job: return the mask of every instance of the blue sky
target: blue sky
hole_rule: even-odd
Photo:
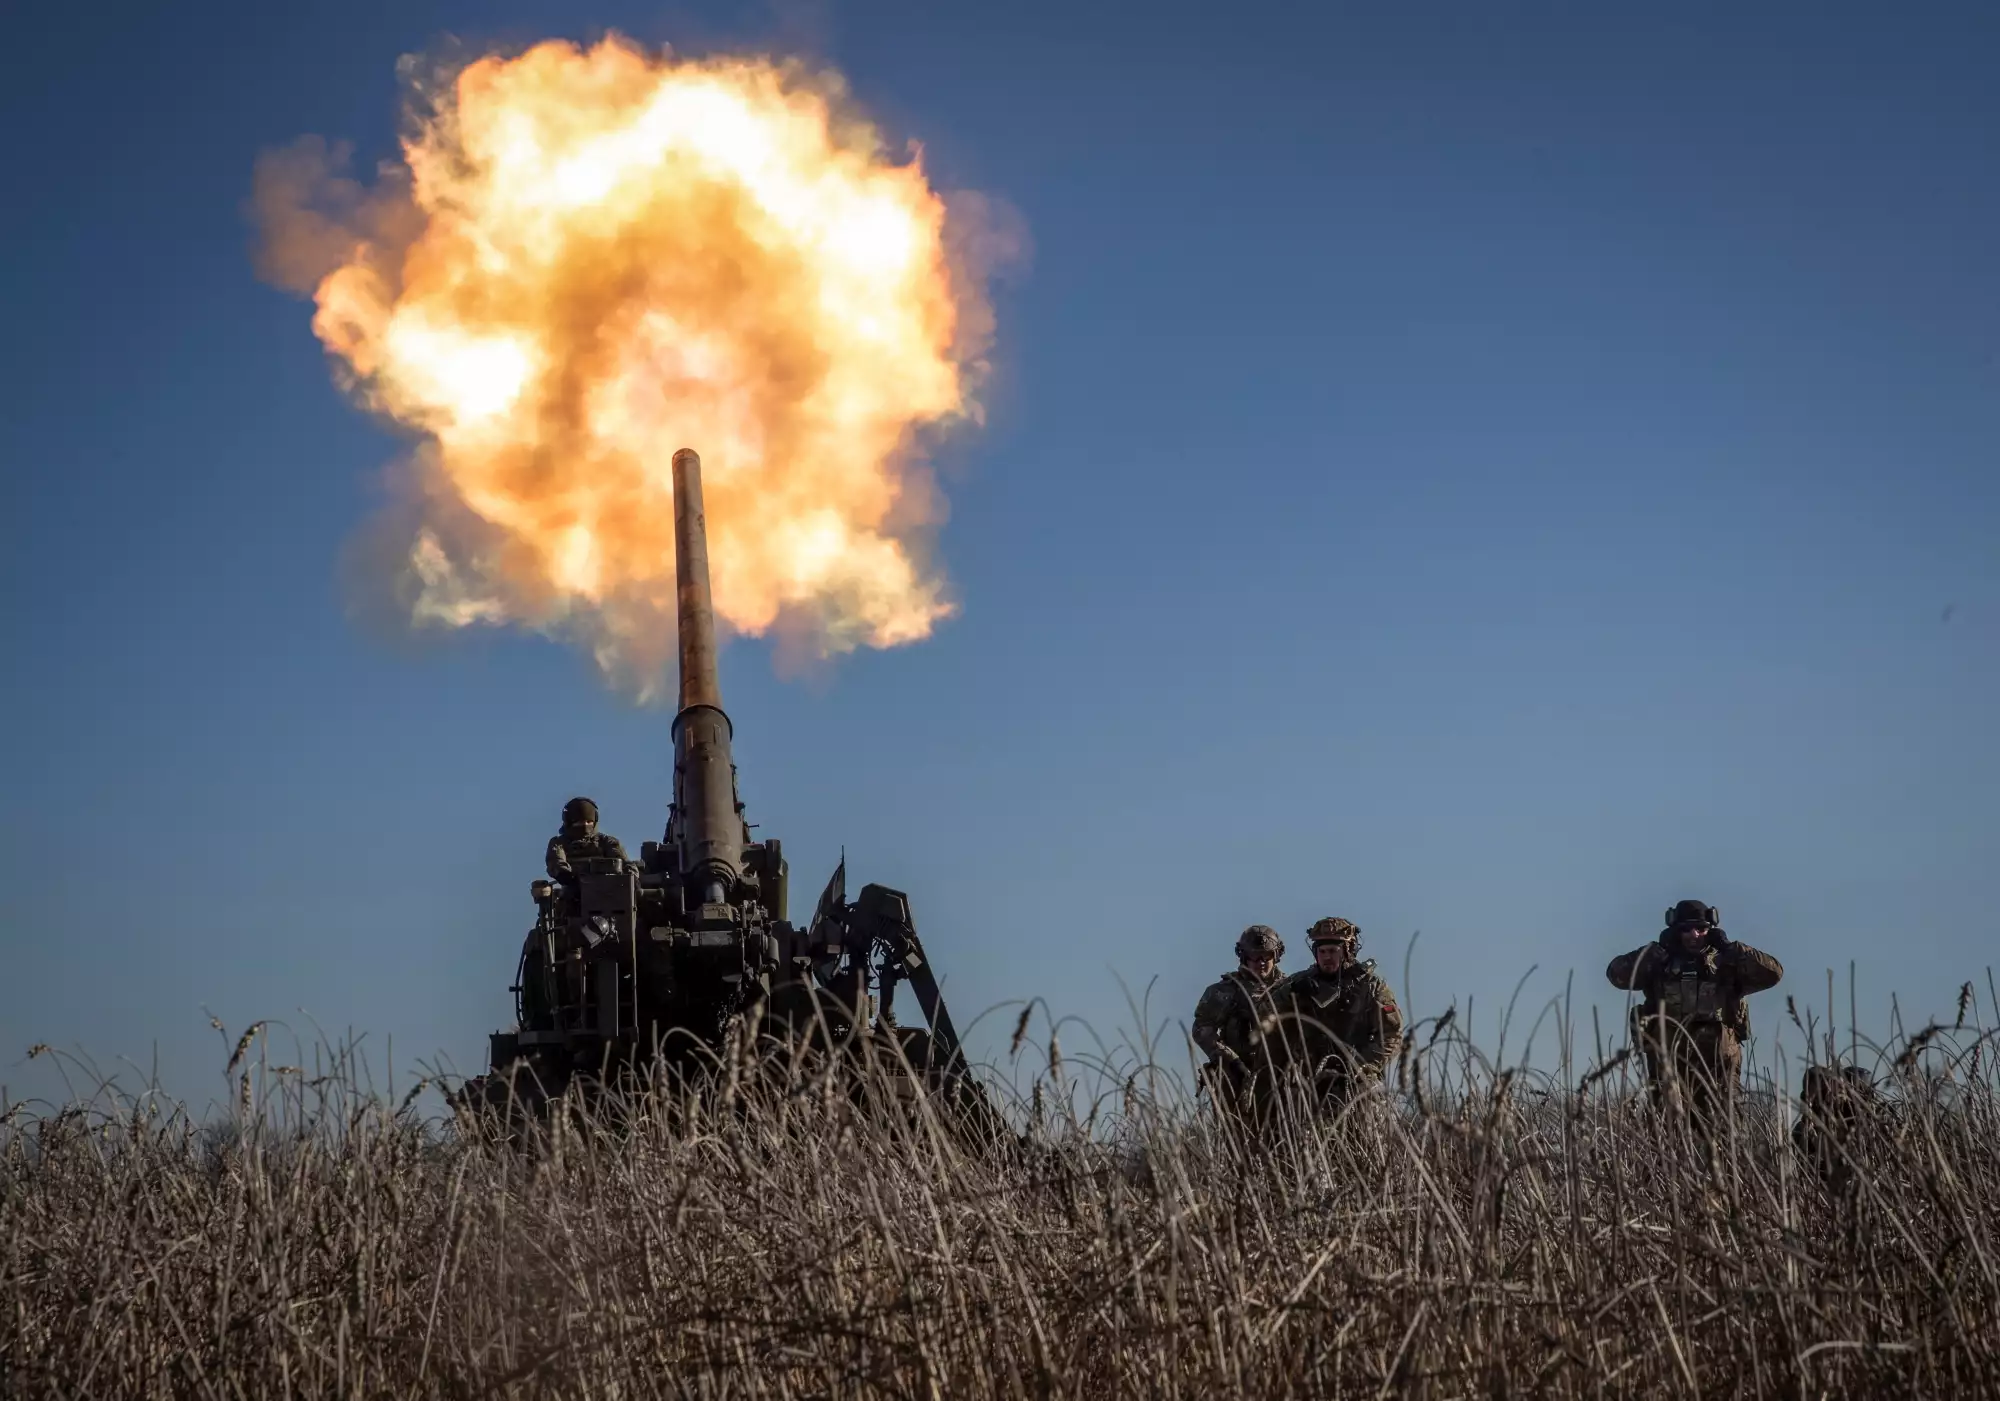
[[[907,888],[960,1015],[1033,994],[1108,1030],[1128,1020],[1120,981],[1181,1017],[1244,923],[1272,922],[1293,942],[1320,913],[1353,917],[1419,1017],[1476,997],[1482,1025],[1532,966],[1528,1003],[1576,989],[1609,1012],[1604,960],[1650,936],[1665,903],[1695,894],[1788,964],[1787,991],[1824,1003],[1824,969],[1857,967],[1865,1015],[1940,1012],[1990,961],[2000,762],[2000,276],[2000,21],[1989,7],[1709,6],[1642,18],[1590,6],[1356,8],[857,4],[755,8],[497,3],[32,9],[10,20],[0,124],[9,191],[0,220],[4,792],[0,813],[0,1079],[16,1095],[48,1088],[18,1057],[39,1040],[150,1064],[192,1094],[221,1064],[203,1006],[233,1026],[270,1016],[477,1069],[531,911],[525,891],[563,798],[590,792],[628,844],[658,833],[669,784],[668,714],[624,706],[560,645],[507,633],[410,642],[349,619],[339,562],[400,445],[335,392],[302,304],[254,280],[242,207],[257,152],[310,132],[355,141],[364,164],[393,152],[397,57],[455,34],[474,49],[612,29],[693,49],[777,46],[834,62],[894,139],[921,138],[938,183],[1004,196],[1033,233],[1032,265],[1002,287],[989,427],[949,447],[943,558],[965,609],[929,644],[853,658],[812,685],[779,680],[761,644],[732,644],[723,672],[751,818],[787,841],[797,886],[814,888],[845,844],[856,876]]]

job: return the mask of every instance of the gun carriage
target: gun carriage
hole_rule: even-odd
[[[572,880],[533,882],[537,916],[521,950],[515,986],[517,1026],[491,1035],[489,1074],[468,1083],[455,1102],[469,1106],[542,1105],[577,1084],[648,1066],[698,1073],[736,1034],[761,1044],[803,1042],[821,1051],[888,1050],[878,1063],[915,1072],[916,1083],[976,1098],[957,1036],[903,892],[870,883],[848,900],[844,857],[803,926],[790,920],[788,866],[779,839],[753,840],[737,790],[732,723],[721,705],[698,455],[684,448],[673,459],[677,568],[680,706],[673,724],[674,791],[663,836],[643,844],[636,862],[607,857],[576,861]],[[904,1027],[894,1021],[895,994],[905,982],[914,994],[925,1025]]]

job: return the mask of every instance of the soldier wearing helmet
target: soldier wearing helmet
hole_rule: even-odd
[[[575,876],[572,861],[610,857],[622,860],[628,859],[621,842],[613,836],[598,831],[598,809],[594,801],[586,797],[576,797],[567,802],[562,810],[560,831],[548,842],[545,859],[546,870],[551,879],[567,887],[574,888]]]
[[[1288,1064],[1304,1076],[1318,1102],[1334,1109],[1381,1077],[1402,1046],[1403,1018],[1390,985],[1374,971],[1374,961],[1358,959],[1361,930],[1351,920],[1329,916],[1316,921],[1307,932],[1314,965],[1286,979],[1274,993]]]
[[[1879,1091],[1865,1069],[1857,1065],[1815,1065],[1809,1066],[1804,1073],[1792,1138],[1795,1153],[1835,1200],[1851,1197],[1858,1183],[1851,1158],[1855,1138],[1880,1110]]]
[[[1274,929],[1260,924],[1247,927],[1235,940],[1238,968],[1221,976],[1204,991],[1194,1012],[1192,1040],[1209,1058],[1204,1074],[1216,1092],[1217,1103],[1240,1113],[1258,1094],[1259,1085],[1269,1079],[1270,1059],[1263,1040],[1272,1015],[1271,991],[1278,981],[1277,965],[1284,952],[1284,942]]]
[[[1666,910],[1663,929],[1654,941],[1612,960],[1606,974],[1613,985],[1641,996],[1631,1015],[1634,1040],[1644,1057],[1650,1090],[1656,1104],[1680,1104],[1702,1113],[1735,1094],[1740,1079],[1742,1042],[1750,1034],[1746,996],[1774,987],[1784,975],[1780,962],[1768,954],[1728,938],[1713,906],[1688,898]]]

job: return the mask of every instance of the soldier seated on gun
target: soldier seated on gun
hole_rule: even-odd
[[[1268,1085],[1270,1061],[1262,1040],[1273,1013],[1271,992],[1278,980],[1277,964],[1284,952],[1283,940],[1272,927],[1254,924],[1243,930],[1234,944],[1239,968],[1223,975],[1203,992],[1194,1013],[1192,1039],[1208,1058],[1203,1074],[1219,1108],[1231,1113],[1243,1112]]]
[[[628,859],[621,842],[615,837],[598,831],[598,809],[594,801],[586,797],[576,797],[567,802],[562,810],[561,829],[548,841],[545,864],[548,876],[565,890],[566,894],[573,895],[577,888],[573,862],[605,858]]]
[[[1640,993],[1642,1001],[1632,1011],[1633,1036],[1644,1058],[1650,1090],[1655,1104],[1686,1107],[1702,1115],[1733,1098],[1739,1085],[1743,1042],[1749,1030],[1746,996],[1775,986],[1782,977],[1782,965],[1769,954],[1729,939],[1719,926],[1716,909],[1697,900],[1682,900],[1666,911],[1664,928],[1655,941],[1612,960],[1606,974],[1615,987]]]
[[[1308,935],[1314,965],[1284,980],[1274,994],[1287,1066],[1304,1078],[1317,1104],[1335,1111],[1381,1077],[1402,1046],[1403,1019],[1392,989],[1374,970],[1374,960],[1358,960],[1361,930],[1352,921],[1326,916],[1311,926]]]
[[[1849,1154],[1855,1136],[1878,1103],[1877,1087],[1862,1066],[1808,1066],[1802,1081],[1798,1116],[1792,1130],[1792,1144],[1803,1163],[1835,1199],[1851,1195],[1857,1182]]]

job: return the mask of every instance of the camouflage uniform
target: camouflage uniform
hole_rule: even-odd
[[[564,806],[561,830],[549,840],[545,855],[545,868],[550,879],[567,886],[575,881],[573,861],[614,857],[620,860],[629,860],[621,842],[611,835],[595,830],[598,813],[594,801],[577,797]]]
[[[1280,981],[1275,971],[1267,978],[1241,968],[1222,975],[1204,991],[1194,1012],[1193,1040],[1211,1057],[1204,1073],[1220,1107],[1237,1113],[1265,1100],[1272,1064],[1263,1038],[1274,1014],[1272,990]]]
[[[1390,985],[1376,973],[1373,960],[1357,960],[1360,930],[1349,921],[1330,917],[1314,924],[1310,936],[1313,947],[1335,941],[1348,947],[1348,961],[1336,972],[1328,973],[1315,964],[1283,980],[1273,996],[1281,1027],[1286,1062],[1307,1078],[1316,1101],[1335,1109],[1382,1077],[1402,1046],[1403,1018]]]
[[[1802,1082],[1798,1115],[1792,1130],[1792,1146],[1802,1162],[1836,1200],[1851,1197],[1856,1186],[1855,1173],[1847,1157],[1853,1139],[1880,1104],[1876,1086],[1860,1066],[1808,1066]]]
[[[1750,1034],[1746,996],[1775,986],[1782,977],[1782,965],[1769,954],[1732,940],[1714,924],[1715,910],[1695,901],[1682,901],[1668,912],[1667,926],[1655,941],[1611,960],[1606,972],[1615,987],[1640,993],[1642,1000],[1632,1011],[1633,1038],[1645,1059],[1650,1089],[1656,1104],[1670,1101],[1676,1085],[1683,1087],[1690,1108],[1704,1112],[1735,1093],[1740,1078],[1742,1041]],[[1681,948],[1680,929],[1696,923],[1707,927],[1706,942],[1693,953]]]
[[[546,851],[545,864],[550,878],[562,883],[574,880],[573,861],[613,857],[623,860],[629,860],[620,840],[608,834],[596,833],[588,835],[560,833],[550,838]]]

